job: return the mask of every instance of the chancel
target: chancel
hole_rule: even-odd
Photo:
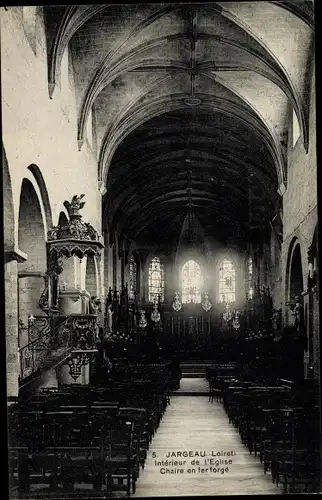
[[[314,3],[306,0],[256,1],[19,6],[1,8],[1,70],[3,187],[4,215],[6,380],[7,394],[9,497],[19,499],[154,497],[306,492],[321,493],[321,474],[319,276]]]

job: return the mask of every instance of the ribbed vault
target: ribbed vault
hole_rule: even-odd
[[[167,244],[175,244],[190,203],[205,231],[221,240],[233,236],[238,239],[246,239],[250,226],[257,227],[267,223],[277,203],[277,174],[268,150],[255,132],[250,132],[247,125],[224,114],[187,108],[161,115],[140,126],[123,141],[114,155],[108,177],[107,192],[114,195],[106,197],[105,214],[112,232],[117,229],[122,239],[126,236],[143,244],[154,239],[156,243],[161,232],[167,227]],[[177,224],[171,224],[175,217]]]
[[[78,113],[78,140],[80,149],[86,138],[88,119],[94,120],[98,153],[98,180],[108,189],[104,201],[104,216],[112,233],[116,231],[122,240],[156,244],[172,244],[177,236],[190,203],[206,232],[224,240],[234,237],[241,240],[247,238],[250,228],[264,227],[273,215],[287,181],[286,149],[289,139],[287,133],[291,115],[296,114],[304,148],[308,148],[309,88],[312,68],[314,35],[313,2],[301,0],[285,1],[265,1],[217,2],[201,4],[137,4],[66,6],[45,8],[48,45],[48,79],[50,95],[54,98],[63,54],[68,44],[72,56]]]

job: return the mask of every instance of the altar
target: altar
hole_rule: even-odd
[[[211,314],[200,310],[200,306],[196,308],[196,305],[191,304],[182,311],[178,312],[164,312],[164,319],[163,342],[167,344],[167,348],[170,348],[182,358],[189,359],[197,357],[203,358],[207,358],[207,353],[212,349],[213,341],[213,326],[214,322]]]

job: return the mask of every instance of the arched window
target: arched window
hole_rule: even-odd
[[[236,277],[234,265],[230,260],[223,260],[219,272],[219,298],[220,302],[235,302],[236,282]]]
[[[130,300],[135,298],[135,294],[137,291],[137,264],[135,259],[133,255],[132,255],[130,259],[129,266],[129,296]]]
[[[250,299],[252,299],[253,295],[253,261],[252,257],[249,257],[247,263],[247,297]]]
[[[182,303],[201,303],[201,270],[199,265],[193,260],[189,260],[183,265],[182,270],[181,276],[182,284]]]
[[[164,300],[164,268],[163,264],[158,257],[154,257],[151,261],[149,268],[149,301],[151,302],[160,295],[161,302],[165,301]]]

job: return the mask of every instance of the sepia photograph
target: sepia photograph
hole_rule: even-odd
[[[321,396],[318,222],[318,181],[316,144],[315,3],[310,0],[237,1],[8,6],[0,7],[4,304],[4,400],[8,500],[53,500],[258,495],[321,494]]]

